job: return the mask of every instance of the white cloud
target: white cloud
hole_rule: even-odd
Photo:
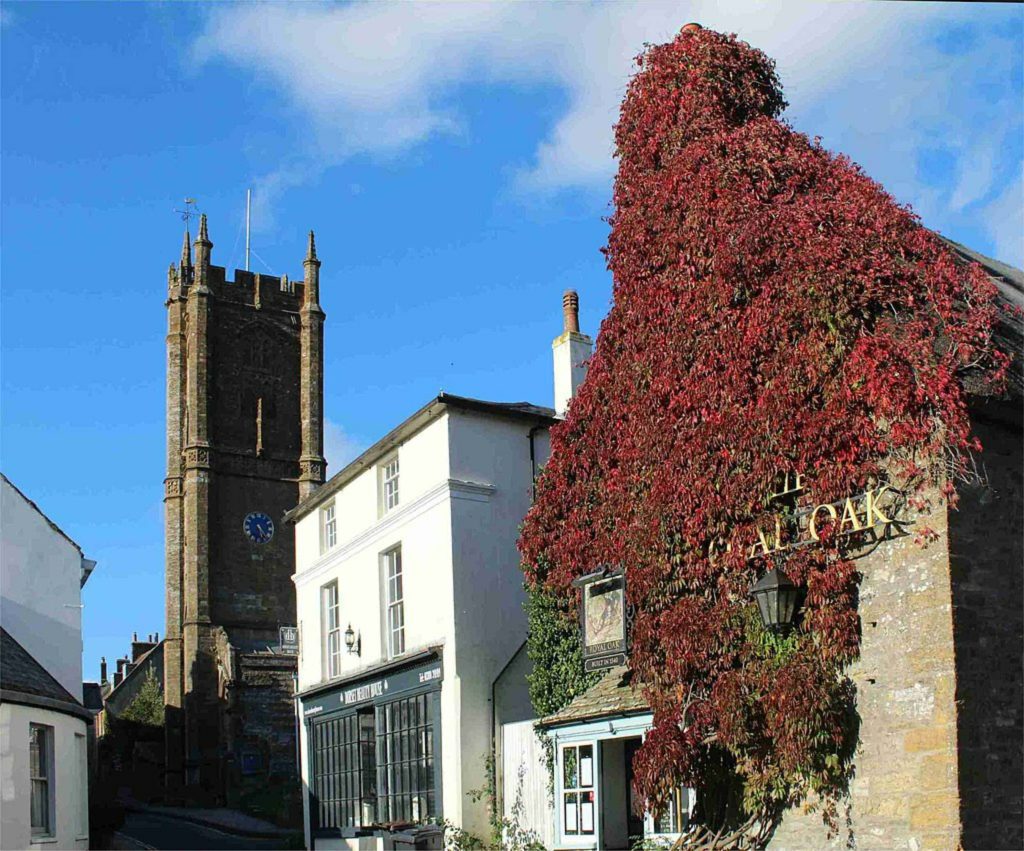
[[[1019,171],[1016,179],[1010,182],[1003,192],[981,210],[980,216],[993,238],[995,256],[999,259],[1020,267],[1024,266],[1024,176]]]
[[[776,59],[796,126],[806,116],[840,116],[825,143],[869,159],[873,175],[884,180],[901,200],[935,205],[937,214],[952,214],[984,200],[998,188],[1002,167],[998,140],[1019,129],[1020,105],[964,95],[973,78],[1019,75],[1019,55],[1005,35],[990,35],[984,26],[998,12],[965,4],[880,4],[754,0],[725,4],[712,0],[685,2],[512,4],[494,3],[348,4],[344,5],[234,4],[216,7],[192,49],[197,62],[227,61],[244,68],[279,90],[301,117],[305,148],[296,162],[271,168],[261,187],[266,205],[285,189],[317,178],[324,170],[358,153],[393,157],[433,137],[459,132],[465,120],[457,107],[461,88],[471,85],[554,86],[566,95],[566,109],[537,143],[530,162],[514,163],[517,187],[532,192],[607,186],[614,169],[611,131],[636,55],[646,42],[666,41],[690,19],[721,31],[731,31]],[[937,143],[950,147],[956,176],[937,196],[918,175],[920,149]],[[939,27],[967,23],[983,33],[971,43],[942,46],[935,37]]]
[[[342,426],[326,418],[324,424],[324,454],[328,464],[328,474],[333,475],[358,456],[361,452],[367,448],[366,444],[346,432]]]

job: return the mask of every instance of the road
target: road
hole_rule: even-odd
[[[179,819],[151,813],[128,812],[118,837],[118,847],[125,849],[166,849],[170,851],[203,851],[209,849],[282,849],[282,841],[275,839],[259,839],[242,837]]]

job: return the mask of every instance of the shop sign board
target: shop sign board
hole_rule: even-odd
[[[364,704],[382,702],[406,692],[428,688],[433,685],[439,687],[443,677],[442,660],[436,657],[418,665],[399,670],[383,672],[364,680],[341,685],[335,689],[303,698],[303,716],[309,718],[318,715]]]

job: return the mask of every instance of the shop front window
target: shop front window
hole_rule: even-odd
[[[314,797],[317,828],[350,828],[392,823],[421,823],[439,815],[435,778],[436,751],[433,694],[422,694],[396,700],[337,718],[319,720],[312,725],[312,793]]]
[[[376,820],[376,772],[373,727],[373,709],[316,723],[313,727],[314,760],[313,769],[313,784],[318,806],[317,821],[320,827],[354,827],[373,824]]]
[[[596,812],[594,748],[593,744],[563,746],[562,751],[562,816],[563,834],[567,837],[586,837],[595,835]]]
[[[435,770],[435,750],[432,701],[430,695],[419,695],[391,702],[377,708],[377,737],[378,783],[380,806],[379,819],[385,822],[421,822],[436,814]]]

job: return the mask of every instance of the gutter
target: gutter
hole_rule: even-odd
[[[81,705],[67,702],[48,697],[13,690],[0,687],[0,702],[16,704],[49,710],[79,718],[92,725],[94,716],[93,712]]]

